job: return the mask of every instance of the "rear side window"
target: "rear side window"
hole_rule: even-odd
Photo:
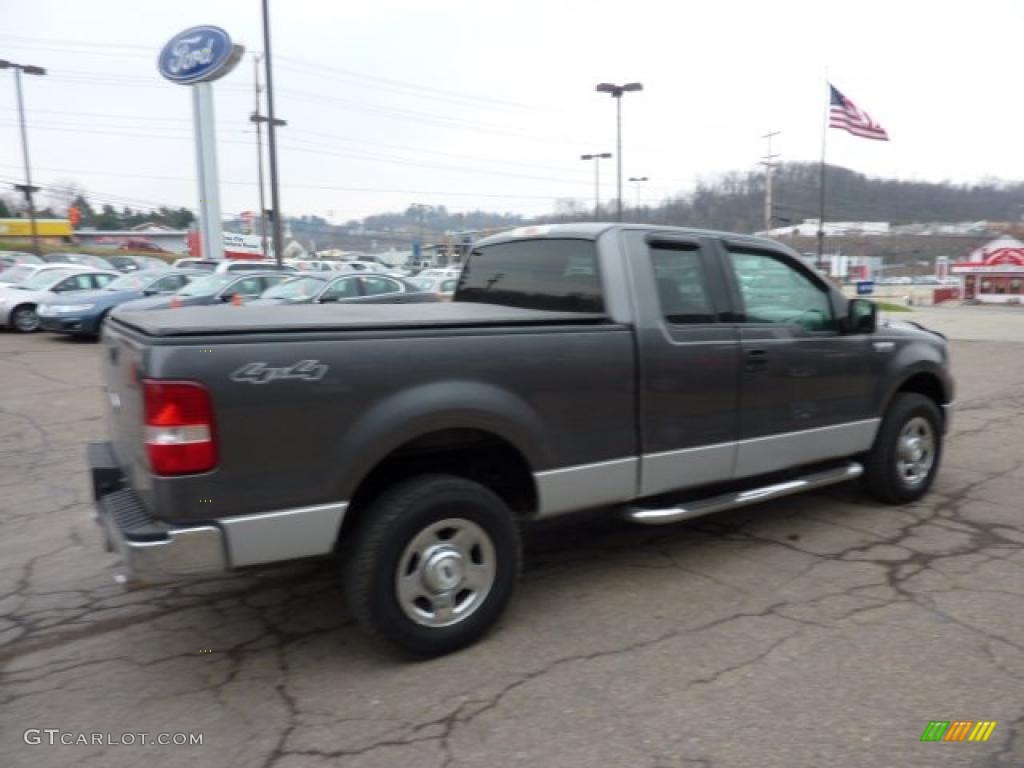
[[[707,291],[699,252],[695,249],[671,249],[653,248],[650,253],[658,298],[662,313],[667,321],[674,324],[714,323],[714,312]]]
[[[459,281],[454,301],[484,303],[539,310],[590,313],[602,313],[604,309],[595,243],[587,240],[557,239],[543,239],[504,243],[477,249],[472,252]]]

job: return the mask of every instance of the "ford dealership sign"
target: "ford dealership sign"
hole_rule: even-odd
[[[226,74],[236,65],[244,50],[241,46],[234,45],[226,31],[216,26],[198,26],[186,30],[173,37],[162,49],[158,58],[158,70],[167,79],[180,85],[214,80]]]

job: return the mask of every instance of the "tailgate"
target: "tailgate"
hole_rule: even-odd
[[[134,487],[139,488],[138,480],[143,480],[143,485],[149,485],[141,476],[145,475],[145,461],[143,447],[143,409],[141,381],[143,365],[144,346],[127,336],[110,323],[105,323],[102,339],[102,362],[108,409],[108,430],[118,463]]]

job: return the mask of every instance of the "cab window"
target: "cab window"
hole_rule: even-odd
[[[656,289],[662,315],[671,324],[711,323],[715,321],[714,311],[708,293],[699,251],[695,248],[674,249],[662,248],[652,248],[650,254]]]
[[[744,306],[744,319],[746,323],[795,325],[812,332],[835,331],[836,326],[827,290],[798,268],[768,253],[730,249],[729,256]]]

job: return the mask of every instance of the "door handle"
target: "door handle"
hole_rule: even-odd
[[[746,353],[746,358],[745,369],[749,372],[755,372],[766,368],[768,360],[768,350],[761,348],[750,349]]]

